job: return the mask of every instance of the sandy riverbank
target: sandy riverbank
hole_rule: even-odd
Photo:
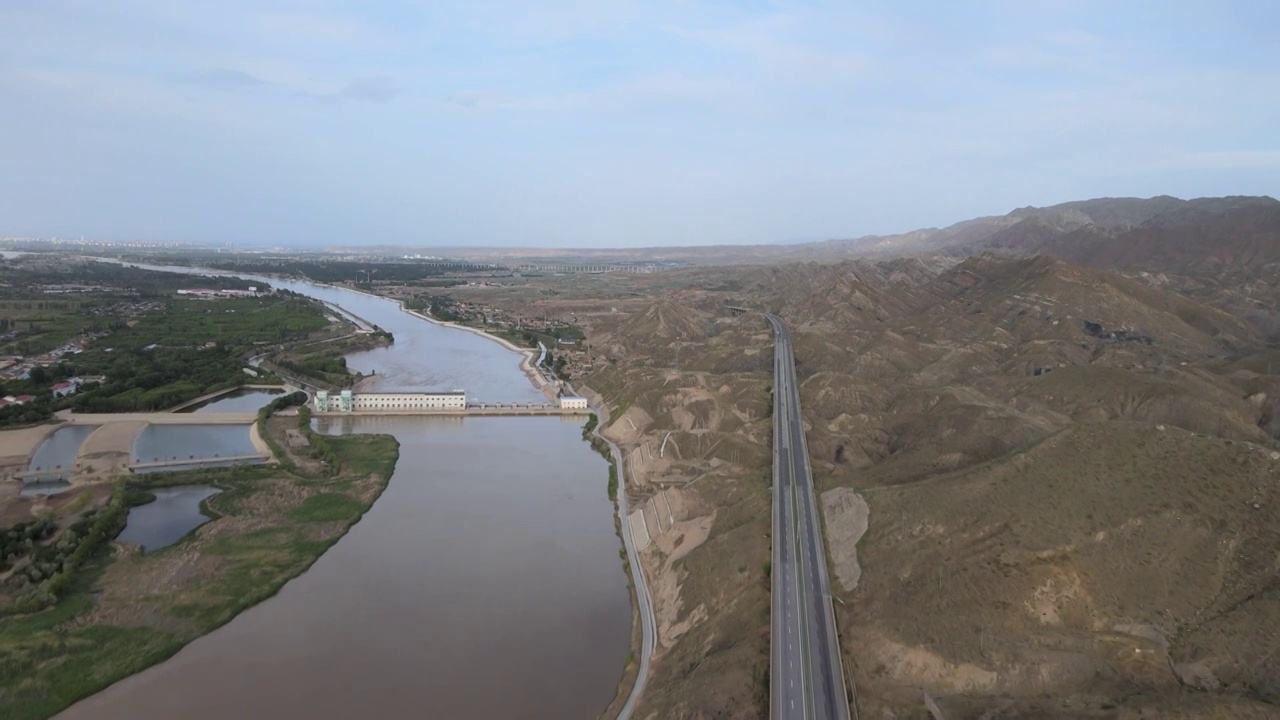
[[[534,386],[550,399],[555,400],[557,388],[551,383],[536,369],[535,364],[539,351],[529,348],[522,348],[501,337],[479,329],[451,322],[445,322],[416,311],[407,309],[402,301],[397,301],[402,311],[433,324],[441,326],[473,333],[493,341],[514,352],[521,355],[520,368],[529,379]]]
[[[352,386],[352,392],[372,392],[375,390],[374,386],[382,377],[375,373],[363,377]]]
[[[275,456],[262,434],[264,430],[260,421],[255,421],[250,427],[250,440],[257,452],[264,455],[268,458],[266,462],[271,463],[275,463],[279,461]]]
[[[401,311],[433,324],[474,333],[497,343],[521,356],[519,367],[535,388],[539,390],[552,401],[558,400],[556,383],[549,382],[536,368],[535,364],[538,354],[537,350],[517,346],[506,339],[478,329],[455,323],[442,321],[420,312],[408,309],[402,300],[346,286],[310,281],[305,281],[313,285],[347,291],[373,298],[397,303]],[[377,379],[376,374],[363,379],[353,388],[357,391],[369,391]],[[268,278],[288,279],[283,276],[278,276],[267,274]],[[341,308],[341,303],[333,303]]]

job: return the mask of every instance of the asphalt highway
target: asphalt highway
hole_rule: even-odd
[[[770,712],[772,720],[848,720],[850,716],[831,597],[826,558],[803,427],[789,330],[779,317],[765,313],[775,336],[773,537],[771,621]]]

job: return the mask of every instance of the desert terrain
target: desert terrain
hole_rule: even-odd
[[[1280,217],[1271,201],[1182,204],[1155,198],[1145,219],[1129,202],[1069,206],[1074,221],[1014,247],[982,239],[962,248],[854,260],[688,268],[649,275],[545,277],[487,287],[450,288],[450,296],[580,325],[588,339],[567,364],[573,380],[601,396],[613,411],[606,434],[624,449],[631,484],[626,488],[652,539],[643,553],[658,615],[658,645],[641,718],[764,717],[767,706],[771,336],[759,315],[733,316],[727,305],[776,311],[791,324],[813,468],[822,498],[846,670],[855,681],[860,717],[1280,717],[1280,519],[1275,298],[1280,272],[1258,243],[1280,241]],[[1109,242],[1090,253],[1062,237],[1070,232],[1120,237],[1133,233],[1178,238],[1178,248],[1117,255]],[[1058,214],[1023,211],[1000,229]],[[1238,236],[1248,226],[1249,240],[1215,245],[1213,239]]]

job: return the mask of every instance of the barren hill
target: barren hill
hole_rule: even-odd
[[[869,490],[871,527],[859,546],[864,569],[858,589],[847,596],[851,611],[841,617],[867,710],[918,707],[921,687],[936,696],[949,717],[1116,717],[1118,711],[1157,717],[1275,717],[1280,691],[1274,624],[1280,605],[1275,553],[1280,544],[1280,507],[1272,452],[1254,445],[1241,446],[1171,428],[1131,423],[1079,423],[992,463],[926,482]],[[1195,702],[1188,702],[1187,688],[1210,692]]]
[[[707,336],[710,325],[709,319],[696,309],[669,299],[659,299],[623,321],[612,333],[617,342],[633,345],[638,341],[665,347],[675,342],[699,340]]]
[[[920,690],[929,692],[951,717],[976,717],[1003,707],[1011,716],[1090,717],[1111,707],[1175,718],[1185,688],[1213,688],[1221,697],[1218,708],[1263,717],[1280,688],[1280,635],[1254,640],[1240,628],[1271,626],[1280,606],[1268,599],[1280,586],[1280,566],[1260,559],[1280,557],[1272,516],[1280,506],[1280,452],[1274,456],[1274,364],[1250,360],[1265,347],[1261,332],[1241,319],[1158,284],[1043,256],[1024,258],[988,254],[967,259],[898,295],[883,273],[856,272],[862,297],[899,297],[895,312],[872,316],[826,307],[846,293],[823,293],[826,277],[778,288],[777,306],[790,309],[814,470],[836,505],[850,488],[863,492],[870,509],[868,533],[857,544],[863,584],[845,588],[844,638],[866,710],[899,715],[920,710]],[[828,516],[832,558],[851,555],[844,517],[833,506]],[[1192,584],[1198,566],[1216,570]],[[854,277],[847,263],[832,269]]]
[[[1280,278],[1241,267],[1217,273],[1121,272],[1003,247],[987,253],[689,269],[599,282],[602,294],[627,291],[619,310],[585,316],[593,360],[581,381],[614,409],[606,433],[623,447],[631,497],[649,541],[642,557],[656,595],[659,645],[640,715],[646,718],[764,718],[767,689],[771,338],[758,315],[730,316],[727,305],[774,310],[791,324],[812,465],[821,492],[846,665],[856,681],[862,717],[926,717],[925,691],[949,718],[1280,718],[1280,532],[1280,351],[1270,349],[1267,322],[1275,320]],[[1075,205],[1047,215],[1026,209],[992,224],[996,233],[1029,221],[1055,243],[1089,228],[1094,239],[1188,227],[1169,212],[1202,213],[1261,228],[1274,200],[1191,203],[1165,199]]]
[[[1016,255],[1048,254],[1081,264],[1112,269],[1133,269],[1190,274],[1211,273],[1280,264],[1280,201],[1267,197],[1225,197],[1184,200],[1168,196],[1148,198],[1102,198],[1062,203],[1046,207],[1021,207],[1004,215],[973,218],[942,228],[924,228],[899,234],[834,240],[786,246],[758,247],[737,259],[741,262],[792,260],[838,261],[842,259],[940,255],[961,258],[990,251]]]
[[[1280,202],[1268,197],[1203,198],[1186,201],[1162,195],[1151,199],[1111,198],[1066,203],[1044,208],[1020,208],[1004,216],[969,220],[941,230],[920,231],[870,242],[866,239],[831,244],[874,254],[942,253],[961,256],[992,250],[1018,254],[1049,254],[1082,264],[1118,269],[1135,267],[1189,273],[1280,263]]]
[[[1246,632],[1280,622],[1280,566],[1262,559],[1280,557],[1274,514],[1280,510],[1280,460],[1273,460],[1280,361],[1264,357],[1265,338],[1253,324],[1187,295],[1172,284],[1040,256],[982,254],[947,265],[909,259],[796,264],[732,271],[733,302],[776,310],[791,323],[813,464],[820,488],[829,491],[828,538],[838,577],[857,544],[862,582],[840,590],[844,645],[866,716],[903,717],[921,713],[920,691],[929,691],[949,717],[1107,717],[1107,711],[1161,717],[1266,716],[1280,688],[1280,636]],[[724,335],[711,334],[694,358],[670,363],[661,387],[652,384],[631,404],[668,419],[648,423],[646,431],[680,425],[670,409],[682,404],[686,368],[698,368],[708,385],[730,375]],[[733,632],[711,611],[671,646],[667,659],[700,652],[690,641],[733,647]],[[867,535],[858,541],[838,507],[847,492],[861,492],[870,508]],[[762,325],[753,337],[747,317],[734,319],[736,352],[762,357],[749,343],[768,343]],[[689,691],[727,681],[712,661],[678,686]],[[666,694],[653,708],[682,708],[671,717],[695,717],[691,707]],[[762,561],[739,548],[719,561],[748,567]],[[629,332],[654,318],[647,312],[617,326]],[[1214,697],[1185,702],[1188,689],[1208,689]],[[1145,221],[1113,208],[1113,222]],[[763,427],[746,424],[756,441],[768,443]],[[718,513],[709,526],[712,538],[725,531]],[[704,296],[698,312],[710,317],[716,304]],[[677,566],[706,556],[700,546]],[[708,478],[704,490],[733,487]]]

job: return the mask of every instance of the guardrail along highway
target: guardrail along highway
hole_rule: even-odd
[[[771,619],[770,712],[772,720],[848,720],[850,716],[831,597],[826,558],[805,439],[789,329],[779,317],[765,313],[775,333],[773,530]]]

